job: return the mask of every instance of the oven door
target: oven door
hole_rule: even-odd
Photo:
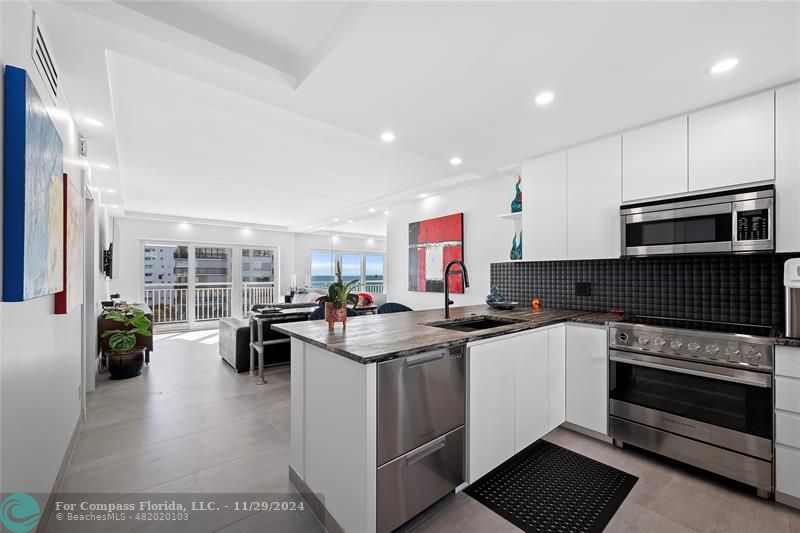
[[[614,350],[610,350],[610,368],[610,415],[717,446],[767,460],[772,460],[773,418],[772,374]]]
[[[622,223],[622,254],[629,256],[700,253],[715,253],[732,252],[733,246],[732,203],[723,203],[621,215]]]

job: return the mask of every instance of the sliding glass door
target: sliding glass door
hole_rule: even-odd
[[[213,327],[221,317],[247,317],[252,305],[275,302],[277,294],[278,260],[278,248],[228,245],[216,245],[193,243],[148,243],[143,243],[143,291],[144,301],[153,311],[155,324],[160,326],[193,327]]]

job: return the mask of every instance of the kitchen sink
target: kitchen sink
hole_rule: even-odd
[[[487,316],[476,316],[476,317],[448,320],[424,324],[430,326],[464,332],[472,332],[506,326],[522,322],[522,320],[508,319],[504,319]]]

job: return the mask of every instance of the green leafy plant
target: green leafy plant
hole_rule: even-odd
[[[105,331],[101,337],[109,337],[109,346],[112,351],[119,352],[125,352],[130,350],[136,346],[136,335],[151,336],[149,329],[152,322],[145,315],[144,311],[140,309],[132,307],[128,307],[110,311],[106,314],[105,318],[121,323],[120,328],[126,328]]]
[[[328,294],[317,299],[317,301],[321,306],[327,303],[331,303],[335,309],[340,309],[348,303],[358,304],[358,296],[352,293],[355,287],[359,284],[359,280],[352,280],[346,283],[343,282],[341,270],[341,263],[337,260],[336,265],[335,281],[328,286]]]

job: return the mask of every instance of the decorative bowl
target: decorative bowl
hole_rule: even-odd
[[[520,304],[517,302],[513,302],[502,301],[498,302],[486,302],[489,306],[495,309],[502,310],[509,310],[513,309]]]

